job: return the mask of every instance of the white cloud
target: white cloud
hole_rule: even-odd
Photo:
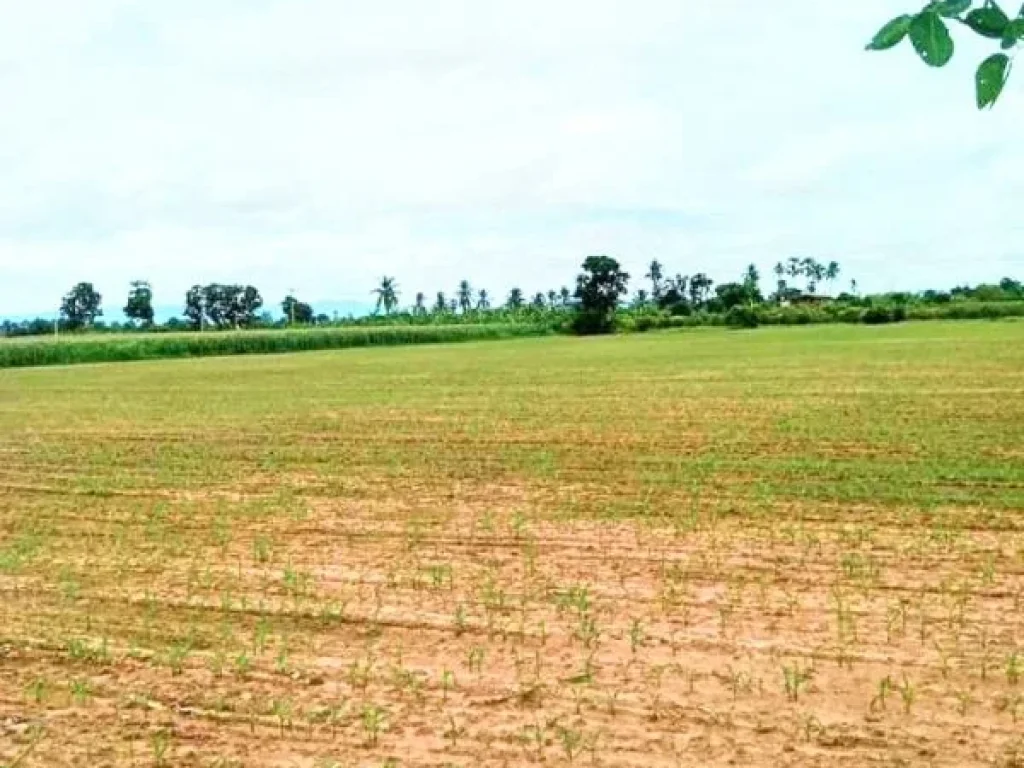
[[[408,293],[452,288],[463,276],[499,294],[517,282],[530,291],[570,282],[581,257],[595,250],[617,254],[639,275],[646,260],[659,257],[673,272],[703,270],[726,280],[751,260],[765,266],[795,253],[840,259],[865,288],[906,287],[986,279],[1024,268],[1015,200],[1020,199],[1024,153],[1018,140],[1024,102],[1017,82],[992,114],[973,111],[971,70],[984,49],[966,43],[948,71],[927,70],[908,50],[868,56],[862,44],[894,10],[888,1],[837,4],[795,0],[780,8],[729,0],[697,6],[664,0],[469,1],[352,0],[0,1],[0,90],[5,108],[0,135],[0,314],[44,311],[77,279],[93,279],[115,307],[131,278],[151,278],[161,303],[176,304],[190,283],[216,279],[254,282],[272,302],[291,286],[313,299],[365,299],[376,275],[396,274]]]

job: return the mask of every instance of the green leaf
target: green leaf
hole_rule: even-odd
[[[965,21],[970,28],[980,35],[994,39],[1001,39],[1010,21],[1005,12],[995,3],[983,8],[976,9],[967,14]]]
[[[945,66],[953,56],[954,50],[954,42],[945,23],[935,11],[925,11],[914,18],[910,24],[909,35],[915,49],[922,60],[930,66],[937,67]]]
[[[881,51],[891,49],[901,42],[907,35],[914,17],[910,15],[903,15],[890,21],[879,31],[867,46],[867,50]]]
[[[1022,40],[1024,40],[1024,18],[1018,18],[1007,25],[1003,35],[1002,46],[1003,50],[1008,50],[1016,46]]]
[[[945,1],[935,3],[933,9],[941,15],[945,17],[952,18],[958,17],[972,6],[972,0],[943,0]]]
[[[996,102],[1001,94],[1010,74],[1010,58],[1005,54],[1000,53],[992,56],[985,60],[978,69],[976,78],[977,86],[977,101],[979,109],[991,108]]]

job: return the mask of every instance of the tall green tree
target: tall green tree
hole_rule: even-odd
[[[746,295],[745,299],[748,304],[762,303],[763,297],[760,286],[760,273],[755,264],[750,264],[745,271],[742,282],[743,287]]]
[[[582,266],[583,272],[577,276],[576,298],[580,301],[580,311],[574,323],[578,333],[606,333],[612,329],[616,310],[621,299],[628,291],[629,274],[624,271],[617,260],[606,255],[588,256]]]
[[[203,325],[205,321],[205,317],[204,296],[202,286],[198,285],[194,285],[186,292],[184,315],[186,319],[193,328],[200,329]]]
[[[690,278],[689,283],[689,291],[691,304],[696,308],[704,305],[710,296],[711,290],[714,284],[713,280],[703,273],[697,273]]]
[[[477,310],[484,311],[490,309],[491,304],[489,294],[486,289],[482,289],[478,292],[477,303]]]
[[[313,324],[315,317],[315,313],[311,305],[300,301],[293,296],[289,295],[282,302],[282,311],[286,319],[292,324]]]
[[[651,295],[656,302],[661,298],[663,289],[663,283],[664,275],[663,268],[659,261],[655,260],[650,263],[648,272],[646,277],[651,283]]]
[[[123,310],[124,315],[131,321],[140,323],[144,326],[152,326],[154,319],[154,312],[152,304],[153,292],[149,283],[145,281],[133,281],[130,285],[129,295]]]
[[[898,16],[884,25],[867,45],[867,50],[878,51],[889,50],[908,39],[921,60],[930,67],[943,68],[954,56],[955,44],[949,25],[954,24],[990,41],[1002,49],[986,58],[977,69],[975,76],[976,103],[979,109],[991,108],[998,101],[1009,78],[1013,55],[1024,42],[1024,5],[1014,18],[995,0],[932,0],[918,13]]]
[[[381,278],[379,286],[371,292],[377,296],[377,302],[376,311],[379,312],[382,306],[386,315],[390,315],[393,309],[398,306],[399,296],[399,290],[396,278],[385,276]]]
[[[562,307],[568,307],[571,299],[572,298],[572,294],[568,287],[563,286],[559,291],[559,295],[561,302]]]
[[[444,292],[437,292],[436,299],[433,308],[434,313],[439,314],[445,314],[448,310],[448,303]]]
[[[506,306],[508,309],[515,310],[522,308],[524,304],[524,298],[522,290],[517,287],[513,287],[510,292],[506,302]]]
[[[531,302],[531,306],[535,309],[545,309],[547,305],[545,295],[541,292],[537,292],[534,296]]]
[[[427,311],[425,303],[426,299],[424,292],[418,292],[415,297],[415,302],[413,310],[414,314],[421,315],[426,314]]]
[[[102,297],[90,282],[81,282],[73,287],[70,292],[63,297],[60,313],[67,327],[74,329],[81,329],[90,327],[103,313],[101,308]]]
[[[833,260],[827,266],[825,272],[825,280],[829,283],[830,292],[832,286],[838,279],[841,273],[841,268],[838,262]]]
[[[458,306],[464,314],[472,310],[473,300],[473,290],[468,280],[462,280],[459,285],[457,295]]]

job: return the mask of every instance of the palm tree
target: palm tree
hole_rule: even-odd
[[[814,259],[806,259],[805,264],[806,274],[808,279],[807,288],[809,294],[815,294],[819,285],[825,278],[827,274],[827,270],[825,266]]]
[[[482,289],[478,292],[477,305],[477,310],[488,310],[490,307],[490,298],[487,290]]]
[[[663,269],[662,265],[656,259],[650,263],[648,275],[647,273],[646,278],[650,280],[652,285],[652,295],[655,300],[660,299],[662,291]]]
[[[418,292],[416,295],[414,311],[417,314],[421,315],[426,313],[425,300],[425,294],[422,292]]]
[[[557,292],[553,290],[549,290],[547,296],[549,307],[553,309],[557,306],[558,296]]]
[[[841,270],[839,263],[836,261],[830,261],[826,269],[825,277],[829,285],[831,293],[831,286],[839,277]]]
[[[542,292],[538,292],[533,298],[532,302],[532,306],[537,309],[544,309],[546,306],[546,300],[544,295]]]
[[[760,274],[755,264],[749,264],[744,274],[744,283],[749,286],[755,286],[759,284],[760,280]]]
[[[458,305],[461,309],[463,313],[469,312],[472,308],[472,298],[473,292],[470,284],[468,280],[462,280],[459,285],[457,296]]]
[[[647,306],[649,298],[648,292],[644,289],[638,289],[635,295],[634,304],[635,307],[640,308]]]
[[[568,287],[563,286],[559,292],[559,296],[561,300],[561,305],[564,307],[568,307],[572,294]]]
[[[760,273],[755,264],[750,264],[745,271],[743,281],[744,290],[746,294],[748,302],[752,305],[763,301],[763,296],[760,289]]]
[[[777,278],[781,279],[785,276],[786,272],[786,267],[782,262],[778,262],[775,266],[773,270]]]
[[[393,309],[397,306],[399,293],[397,283],[395,278],[385,276],[381,278],[379,287],[375,289],[371,292],[377,295],[377,305],[376,310],[378,313],[383,306],[386,315],[389,315]]]
[[[507,308],[515,310],[521,308],[524,302],[523,293],[520,288],[516,287],[510,291],[506,304]]]
[[[457,299],[453,298],[449,302],[448,311],[453,315],[457,313],[458,307],[458,303]]]
[[[436,298],[435,305],[434,303],[433,311],[438,314],[442,314],[447,312],[448,305],[447,304],[447,300],[443,292],[438,292]]]

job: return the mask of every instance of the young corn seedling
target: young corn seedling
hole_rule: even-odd
[[[453,671],[446,669],[442,673],[441,681],[442,691],[442,700],[445,705],[448,700],[449,692],[456,689],[456,679]]]
[[[887,707],[887,699],[893,693],[894,685],[890,676],[887,676],[879,682],[878,693],[871,702],[870,709],[872,712],[881,711],[885,711]]]
[[[631,622],[630,633],[630,640],[631,654],[635,657],[639,648],[643,646],[645,639],[645,635],[643,625],[639,619],[634,618]]]
[[[26,687],[26,694],[35,704],[40,705],[44,703],[48,697],[50,689],[50,683],[46,680],[42,678],[37,678]]]
[[[572,764],[582,749],[584,744],[584,739],[583,734],[580,730],[558,726],[557,731],[558,736],[569,763]]]
[[[966,717],[972,704],[975,703],[972,692],[966,689],[955,691],[955,696],[957,700],[957,708],[961,717]]]
[[[524,726],[520,739],[525,746],[532,746],[536,762],[544,762],[544,752],[548,739],[548,726],[543,724],[538,718],[533,725]]]
[[[464,726],[459,726],[453,715],[448,715],[448,726],[443,735],[445,739],[451,742],[451,747],[453,750],[457,749],[459,739],[466,735],[467,731]]]
[[[999,711],[1010,714],[1014,724],[1017,724],[1020,710],[1024,707],[1024,696],[1018,693],[1012,695],[1008,695],[1001,699],[999,703]]]
[[[386,721],[387,715],[386,710],[376,705],[368,704],[361,709],[361,722],[366,738],[366,745],[371,748],[375,748],[378,745],[381,732],[386,729]]]
[[[482,674],[482,669],[486,653],[484,648],[478,646],[470,649],[467,660],[467,665],[470,671],[478,675]]]
[[[294,707],[292,702],[288,699],[273,700],[271,711],[271,715],[277,719],[279,727],[279,734],[282,739],[284,737],[286,727],[290,731],[293,725],[293,713]]]
[[[234,670],[237,677],[243,680],[247,678],[251,670],[252,663],[247,653],[243,650],[234,658]]]
[[[916,702],[917,698],[917,692],[915,687],[904,673],[902,683],[898,688],[903,703],[905,715],[910,716],[913,706]]]
[[[461,603],[459,603],[456,608],[453,621],[455,635],[458,637],[465,633],[467,624],[467,618],[465,606]]]
[[[167,757],[171,746],[172,740],[171,733],[165,729],[160,729],[150,736],[150,744],[154,758],[154,765],[161,768],[167,765]]]
[[[69,688],[72,700],[77,706],[83,706],[87,704],[92,695],[92,689],[91,685],[88,681],[78,680],[74,680],[69,683]]]
[[[1005,672],[1008,684],[1012,686],[1017,686],[1020,682],[1022,674],[1024,671],[1024,662],[1021,658],[1020,651],[1014,650],[1008,655],[1005,666]]]
[[[814,670],[810,667],[801,667],[799,662],[795,662],[790,666],[783,665],[784,685],[785,691],[788,699],[794,703],[798,702],[802,691],[808,686],[814,675]]]

